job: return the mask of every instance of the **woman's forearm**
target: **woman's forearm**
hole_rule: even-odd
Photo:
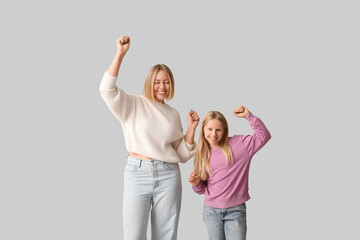
[[[125,53],[121,52],[117,52],[117,53],[108,69],[107,70],[108,73],[114,77],[117,77],[118,75],[119,69],[123,59],[125,55]]]
[[[117,40],[117,51],[116,55],[113,60],[111,64],[107,70],[108,74],[112,75],[113,77],[117,77],[121,63],[125,55],[129,48],[130,44],[130,37],[128,36],[123,36]]]
[[[185,141],[189,144],[192,145],[194,143],[194,139],[195,131],[196,128],[192,128],[188,127],[185,137]]]
[[[195,110],[190,110],[188,114],[188,126],[187,131],[185,136],[185,140],[188,144],[192,145],[194,143],[194,139],[195,131],[200,119],[198,116],[197,112],[193,111]]]

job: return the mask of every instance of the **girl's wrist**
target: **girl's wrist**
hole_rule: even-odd
[[[194,187],[198,187],[200,183],[196,184],[198,185],[194,184],[193,185]]]

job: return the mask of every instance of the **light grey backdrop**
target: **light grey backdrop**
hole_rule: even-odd
[[[358,143],[360,114],[357,107],[359,99],[356,83],[359,79],[359,5],[357,1],[306,1],[96,1],[34,1],[2,2],[0,18],[1,30],[1,96],[0,240],[95,239],[122,239],[122,181],[126,152],[120,123],[114,118],[100,97],[98,87],[103,74],[116,52],[115,40],[122,35],[131,35],[130,49],[121,67],[118,84],[128,92],[140,94],[149,68],[156,63],[166,63],[174,72],[176,84],[176,97],[170,104],[180,112],[185,130],[187,112],[192,108],[202,116],[209,110],[220,110],[228,118],[231,134],[248,134],[252,132],[245,120],[233,117],[231,112],[236,105],[243,104],[264,121],[273,135],[272,139],[253,159],[250,171],[250,194],[252,198],[248,202],[248,239],[359,239],[358,225],[359,207],[359,163]],[[194,194],[187,180],[194,161],[181,165],[183,181],[183,201],[179,229],[179,239],[205,239],[206,235],[202,217],[203,196]]]

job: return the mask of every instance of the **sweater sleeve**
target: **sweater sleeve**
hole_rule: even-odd
[[[135,103],[135,99],[134,95],[127,94],[124,90],[121,89],[116,86],[117,77],[112,77],[109,73],[105,72],[102,79],[99,90],[103,99],[111,111],[120,121],[120,122],[124,122],[129,114],[130,110],[134,108]]]
[[[193,185],[192,187],[195,192],[199,194],[203,194],[205,193],[206,185],[204,181],[200,181],[199,185],[195,187]]]
[[[179,157],[180,161],[180,162],[184,163],[186,162],[195,155],[196,149],[196,145],[195,141],[192,145],[188,144],[185,140],[185,137],[182,137],[182,138],[172,143],[172,146],[176,152]]]
[[[270,132],[268,130],[262,121],[251,113],[249,113],[249,114],[246,118],[249,122],[251,126],[251,127],[254,131],[254,135],[250,135],[242,136],[242,141],[249,156],[252,156],[259,150],[270,140],[271,136]]]

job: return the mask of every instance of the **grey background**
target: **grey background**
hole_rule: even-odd
[[[236,105],[243,104],[264,121],[273,135],[272,139],[253,159],[250,171],[250,194],[252,198],[248,201],[248,239],[359,239],[358,224],[359,209],[358,142],[360,117],[357,106],[359,99],[356,83],[359,79],[359,4],[355,1],[198,1],[42,1],[1,2],[1,91],[0,240],[23,239],[122,239],[122,181],[126,152],[120,123],[114,118],[100,97],[98,87],[103,74],[111,62],[116,50],[115,40],[122,35],[131,35],[130,49],[121,67],[118,84],[128,92],[140,94],[149,68],[156,63],[166,63],[175,74],[176,92],[175,99],[169,103],[180,112],[185,131],[187,113],[192,107],[202,117],[208,110],[220,110],[228,119],[231,134],[252,134],[246,120],[233,118],[231,112]],[[179,239],[207,239],[202,220],[203,197],[193,192],[187,179],[193,165],[193,159],[181,165],[183,188],[183,201],[179,227]]]

